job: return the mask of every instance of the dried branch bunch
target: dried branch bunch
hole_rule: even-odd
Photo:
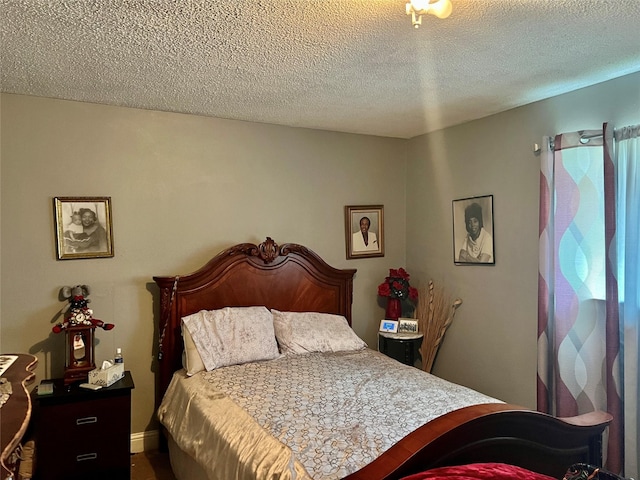
[[[424,371],[431,372],[439,348],[445,335],[446,331],[451,324],[455,315],[457,309],[462,303],[462,299],[455,298],[444,290],[443,286],[437,286],[430,280],[427,287],[421,286],[419,288],[418,303],[414,315],[418,319],[419,329],[423,334],[423,338],[421,346],[419,350],[422,360],[422,368]]]

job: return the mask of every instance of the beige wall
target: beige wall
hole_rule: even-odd
[[[63,337],[49,333],[54,315],[64,305],[56,299],[60,286],[82,283],[92,286],[91,305],[98,317],[117,324],[111,332],[98,331],[97,359],[109,358],[117,346],[123,347],[126,365],[135,376],[133,433],[155,428],[153,409],[153,276],[190,273],[223,248],[242,241],[258,242],[268,235],[279,241],[306,244],[335,267],[358,268],[354,286],[354,330],[374,347],[381,309],[377,304],[376,288],[389,269],[406,264],[416,283],[434,278],[464,300],[436,361],[435,373],[511,402],[535,407],[537,292],[538,160],[531,148],[545,135],[600,126],[606,120],[620,126],[640,123],[640,74],[636,74],[407,141],[299,129],[3,94],[1,98],[1,256],[0,351],[34,353],[39,357],[38,379],[62,374]],[[112,196],[116,255],[111,259],[56,261],[53,240],[52,196],[101,195]],[[496,266],[488,267],[453,266],[451,200],[485,194],[494,195]],[[385,206],[386,257],[346,261],[344,249],[343,206],[380,203]]]
[[[97,362],[112,356],[118,346],[123,348],[126,368],[132,371],[136,385],[133,395],[133,433],[155,428],[153,357],[154,321],[152,276],[190,273],[223,249],[240,242],[259,242],[270,236],[280,243],[293,242],[308,246],[336,268],[358,268],[354,284],[354,330],[375,348],[377,327],[384,310],[377,305],[376,288],[389,269],[404,265],[405,245],[405,169],[406,141],[274,126],[6,94],[1,98],[1,188],[1,282],[0,351],[5,352],[30,352],[38,356],[37,380],[63,374],[64,336],[50,333],[54,316],[64,304],[56,296],[63,285],[89,284],[95,317],[117,324],[113,331],[98,331]],[[54,196],[111,196],[113,207],[115,258],[56,261],[54,248],[52,202]],[[345,259],[344,205],[384,204],[387,254],[382,258],[353,260]]]
[[[434,373],[459,383],[465,384],[510,402],[532,407],[536,407],[538,222],[539,157],[533,153],[533,143],[541,144],[542,136],[585,129],[598,129],[606,121],[618,126],[640,123],[640,74],[635,74],[411,140],[409,152],[407,183],[407,265],[417,278],[439,281],[463,300],[436,360]],[[453,262],[452,218],[452,200],[489,194],[494,196],[496,266],[455,266]]]

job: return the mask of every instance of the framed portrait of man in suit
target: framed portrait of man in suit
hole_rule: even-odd
[[[346,258],[349,259],[375,257],[380,257],[384,256],[384,218],[382,205],[371,205],[367,206],[345,206],[345,224]]]

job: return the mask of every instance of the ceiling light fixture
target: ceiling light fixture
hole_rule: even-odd
[[[412,25],[418,29],[422,22],[422,14],[431,14],[436,16],[441,19],[447,18],[452,13],[452,5],[451,0],[410,0],[406,5],[406,11],[407,15],[412,15]]]

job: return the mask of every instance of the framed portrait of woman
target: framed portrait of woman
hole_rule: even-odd
[[[54,197],[54,209],[56,252],[58,260],[95,258],[114,257],[111,203],[111,197]]]
[[[493,195],[482,196],[453,200],[453,216],[454,264],[459,265],[495,265],[494,230]]]
[[[384,257],[384,218],[382,205],[371,205],[367,206],[345,206],[346,259],[351,259],[373,257]]]

